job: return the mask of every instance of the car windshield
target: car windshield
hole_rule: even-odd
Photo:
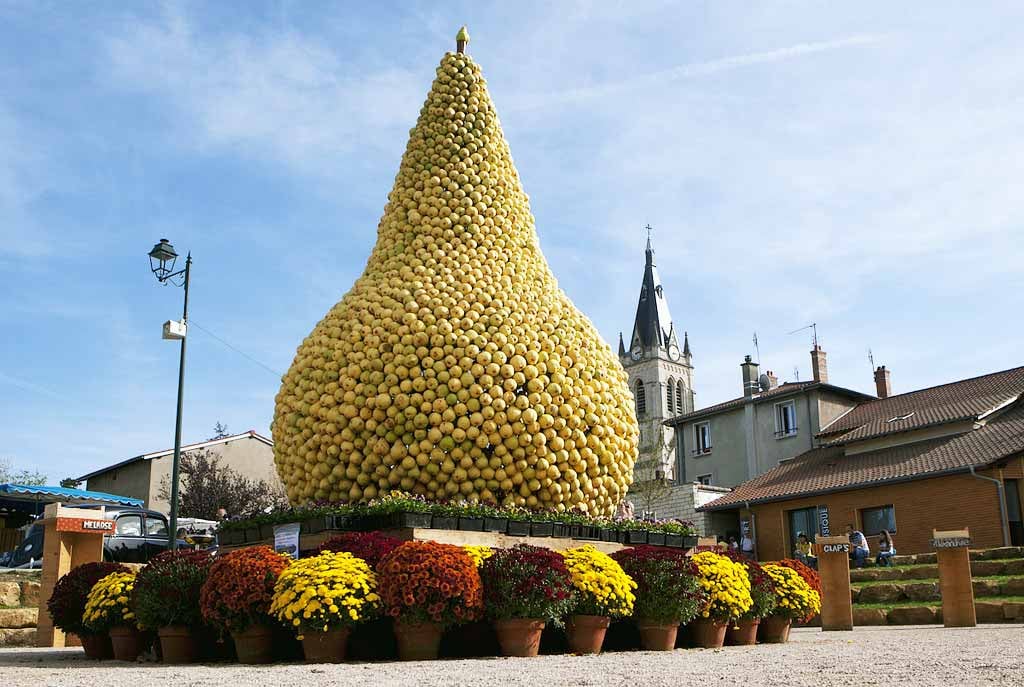
[[[115,535],[122,536],[142,536],[142,519],[140,515],[125,515],[117,518],[115,529]]]
[[[147,516],[146,523],[146,533],[147,537],[156,538],[167,538],[168,534],[166,523],[161,519],[150,516]]]

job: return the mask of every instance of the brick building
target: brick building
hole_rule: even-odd
[[[700,508],[704,513],[732,514],[753,529],[759,559],[775,559],[791,554],[797,533],[842,535],[848,522],[867,534],[874,553],[880,530],[890,530],[900,554],[928,552],[932,530],[969,527],[975,547],[1024,545],[1024,378],[1022,367],[895,396],[889,395],[889,372],[883,367],[875,371],[879,398],[861,403],[820,430],[817,446],[746,482],[732,492]]]

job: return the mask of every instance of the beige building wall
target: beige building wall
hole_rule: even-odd
[[[137,461],[92,477],[87,480],[85,488],[89,490],[104,492],[121,496],[141,499],[148,504],[152,494],[151,490],[150,467],[148,461]]]

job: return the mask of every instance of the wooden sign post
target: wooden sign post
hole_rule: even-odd
[[[52,619],[46,609],[45,600],[49,599],[58,580],[73,568],[86,563],[102,561],[103,553],[103,535],[113,533],[114,521],[106,518],[102,510],[65,507],[60,504],[49,504],[44,511],[44,537],[39,615],[37,627],[37,647],[63,647],[67,645],[77,645],[77,638],[67,638],[63,632],[53,626]]]
[[[821,580],[822,591],[821,618],[823,631],[841,631],[853,629],[852,599],[850,585],[849,562],[850,544],[847,536],[819,536],[816,540],[818,567]]]
[[[969,551],[970,540],[969,529],[951,531],[933,531],[932,545],[937,550],[937,556],[942,604],[943,622],[945,627],[975,627],[977,623]]]

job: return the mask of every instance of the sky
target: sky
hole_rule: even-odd
[[[868,354],[889,368],[898,393],[1021,365],[1024,195],[1024,63],[1020,50],[1021,3],[892,2],[376,2],[63,2],[0,0],[0,457],[58,480],[173,444],[179,345],[160,340],[161,323],[180,316],[182,289],[157,284],[145,254],[163,236],[193,259],[183,441],[208,439],[215,423],[268,434],[275,393],[300,341],[358,277],[376,240],[376,227],[408,137],[439,62],[461,24],[470,27],[472,56],[481,65],[534,213],[542,249],[562,287],[611,345],[630,333],[642,275],[647,223],[677,330],[690,333],[698,408],[741,394],[739,365],[758,335],[761,365],[786,380],[810,378],[811,331],[787,333],[815,322],[832,383],[870,393],[874,388]]]

